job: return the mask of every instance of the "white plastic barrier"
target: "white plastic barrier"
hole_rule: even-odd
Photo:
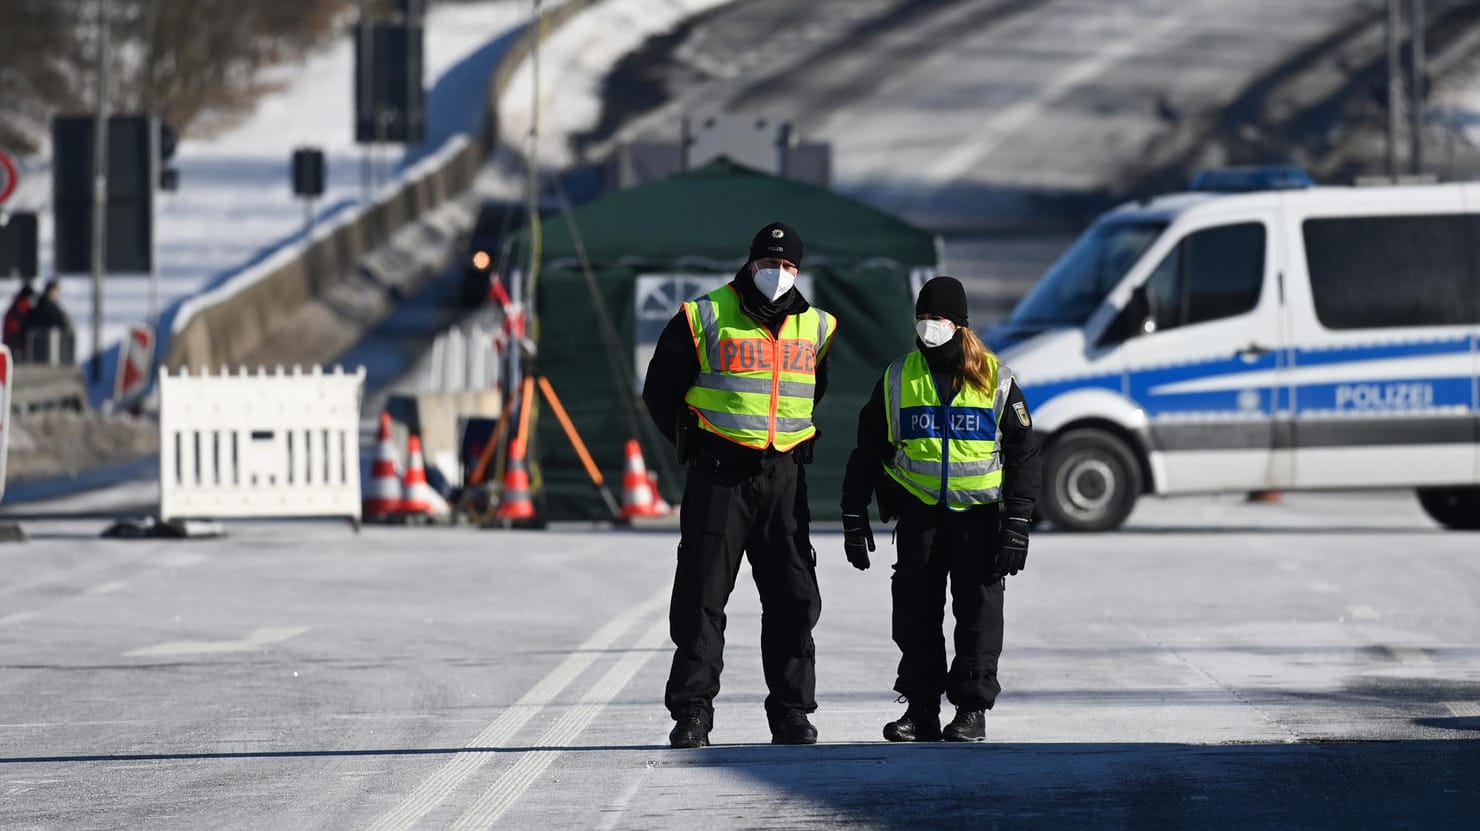
[[[434,342],[423,388],[424,392],[442,392],[483,391],[497,389],[499,381],[499,354],[495,342],[496,329],[474,326],[465,331],[454,327],[438,336]]]
[[[160,521],[187,518],[346,516],[358,523],[361,513],[359,419],[365,375],[363,367],[348,375],[338,367],[329,375],[314,366],[308,374],[295,367],[291,374],[274,372],[202,375],[160,373]]]

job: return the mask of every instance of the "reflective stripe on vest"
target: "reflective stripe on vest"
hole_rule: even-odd
[[[1001,501],[1002,465],[997,447],[1001,435],[1000,424],[1012,378],[1011,372],[988,353],[989,375],[993,389],[989,394],[964,384],[949,405],[945,405],[923,356],[918,350],[893,362],[885,372],[884,394],[890,441],[897,453],[885,466],[887,474],[927,505],[939,504],[942,500],[954,510]]]
[[[700,363],[700,373],[684,400],[699,417],[700,427],[744,446],[763,449],[769,446],[785,451],[816,434],[812,421],[817,360],[825,353],[837,323],[832,316],[815,308],[787,317],[776,336],[743,313],[733,286],[727,285],[684,305]]]

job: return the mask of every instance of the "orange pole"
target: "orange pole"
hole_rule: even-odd
[[[520,459],[526,458],[531,407],[534,390],[534,378],[526,377],[523,382],[521,397],[521,412],[519,429],[514,441],[514,454]]]
[[[504,404],[495,432],[483,450],[470,478],[471,482],[475,484],[481,484],[486,481],[485,477],[488,466],[494,457],[505,436],[508,424],[510,420],[508,416],[513,400],[512,393]]]
[[[576,451],[594,485],[600,487],[604,485],[604,478],[593,460],[550,383],[543,375],[539,380],[540,388]]]

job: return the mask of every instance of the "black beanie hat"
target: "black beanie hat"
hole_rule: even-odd
[[[802,263],[804,248],[801,237],[789,225],[777,222],[766,225],[754,236],[749,249],[749,261],[774,257],[787,260],[798,266]]]
[[[922,286],[915,307],[916,315],[929,314],[944,318],[960,326],[967,326],[969,321],[967,302],[964,288],[960,281],[952,277],[942,275],[931,279]]]

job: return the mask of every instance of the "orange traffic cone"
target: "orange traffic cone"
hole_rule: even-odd
[[[510,454],[505,475],[503,496],[495,515],[498,520],[512,521],[531,520],[536,518],[530,492],[530,482],[522,449]]]
[[[653,492],[637,440],[629,439],[626,445],[626,456],[623,483],[623,499],[621,513],[621,519],[656,516],[653,501]]]
[[[408,461],[399,513],[404,519],[420,518],[443,520],[450,517],[451,510],[449,505],[436,490],[431,487],[427,480],[420,438],[414,434],[409,437],[408,450]]]
[[[391,434],[391,419],[388,412],[381,412],[376,453],[371,467],[370,482],[362,502],[362,517],[368,521],[379,521],[397,513],[400,508],[402,494],[399,458]]]
[[[666,516],[672,512],[672,507],[664,499],[659,488],[656,473],[649,471],[648,476],[649,487],[652,495],[653,511],[655,516]]]

